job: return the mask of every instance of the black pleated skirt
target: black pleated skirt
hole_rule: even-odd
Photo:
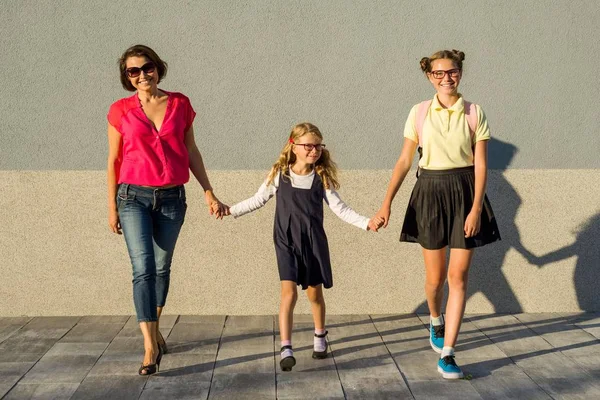
[[[482,208],[480,230],[476,236],[469,238],[465,238],[464,227],[465,221],[473,205],[475,181],[473,166],[455,169],[443,170],[421,170],[410,198],[399,241],[419,243],[425,249],[440,249],[445,247],[469,249],[483,246],[501,239],[495,216],[486,194]]]

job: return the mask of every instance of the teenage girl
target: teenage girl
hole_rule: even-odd
[[[417,146],[420,154],[418,178],[410,198],[401,233],[400,241],[420,243],[423,252],[426,274],[425,290],[431,318],[430,327],[430,342],[433,349],[441,355],[437,369],[446,379],[458,379],[463,377],[463,373],[456,363],[454,349],[465,308],[468,273],[474,249],[500,239],[499,232],[493,212],[485,193],[487,174],[487,145],[490,135],[487,120],[480,106],[466,102],[457,90],[462,77],[464,53],[456,50],[443,50],[421,60],[420,67],[437,93],[433,99],[414,106],[410,112],[405,127],[403,148],[396,164],[382,205],[375,217],[384,220],[383,224],[386,228],[390,217],[392,201],[410,168]],[[446,305],[446,319],[441,314],[443,290],[447,276],[449,287],[449,295]],[[448,246],[450,250],[449,264],[446,268],[446,256]]]
[[[296,362],[293,353],[291,336],[293,321],[293,312],[297,298],[297,286],[301,285],[306,292],[311,305],[315,329],[313,358],[327,358],[327,332],[325,328],[325,305],[322,287],[331,288],[333,284],[327,238],[323,226],[323,200],[327,203],[333,212],[343,220],[362,229],[376,231],[383,222],[379,219],[378,223],[359,215],[344,203],[336,191],[339,187],[336,166],[322,141],[322,135],[317,127],[309,123],[300,123],[293,128],[279,158],[272,168],[267,178],[255,195],[231,207],[229,211],[236,218],[260,208],[276,193],[276,207],[274,229],[274,240],[281,285],[281,300],[279,317],[281,345],[281,355],[280,366],[283,371],[290,371]]]

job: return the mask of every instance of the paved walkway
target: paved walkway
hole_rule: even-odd
[[[163,357],[160,373],[150,377],[139,377],[137,372],[143,353],[141,336],[134,318],[119,316],[0,318],[0,397],[7,399],[228,399],[430,399],[443,398],[466,399],[550,399],[555,398],[600,399],[600,314],[583,314],[571,315],[551,313],[547,314],[471,315],[466,318],[461,331],[457,360],[471,380],[444,381],[436,371],[437,356],[429,347],[425,316],[416,315],[328,316],[329,337],[333,356],[323,360],[312,360],[312,325],[308,316],[296,316],[294,342],[298,363],[292,372],[281,372],[278,366],[277,318],[270,316],[163,316],[161,327],[171,352]]]

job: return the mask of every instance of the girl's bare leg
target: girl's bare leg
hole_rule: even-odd
[[[318,285],[313,287],[309,286],[307,290],[307,296],[311,304],[311,307],[315,329],[316,330],[320,330],[324,329],[325,325],[325,320],[326,308],[323,293],[322,285]]]
[[[281,298],[279,316],[279,321],[280,337],[281,341],[286,341],[291,340],[293,321],[293,313],[297,299],[297,286],[296,282],[283,280],[285,281],[281,281]]]
[[[428,306],[431,317],[435,318],[440,316],[443,297],[443,290],[446,278],[446,247],[442,248],[444,249],[434,250],[422,249],[424,259],[426,272],[425,291]]]
[[[473,254],[473,249],[462,249],[454,248],[450,250],[449,272],[448,273],[449,295],[446,307],[445,335],[444,342],[444,346],[451,347],[455,347],[465,309],[468,278],[468,274]]]

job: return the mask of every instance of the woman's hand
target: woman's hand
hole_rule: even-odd
[[[119,217],[118,212],[117,210],[110,210],[109,213],[109,219],[108,223],[110,230],[114,233],[118,234],[122,234],[120,221]]]
[[[217,219],[221,219],[225,216],[226,216],[230,215],[229,206],[222,203],[218,200],[216,201],[218,202],[213,202],[211,206],[212,215],[213,214],[215,215]]]
[[[381,222],[380,226],[378,227],[384,226],[382,227],[387,228],[389,221],[391,212],[391,208],[389,207],[382,206],[372,219],[373,220],[380,220]]]
[[[215,215],[217,219],[221,219],[225,216],[230,215],[229,208],[228,206],[220,202],[211,190],[207,190],[205,193],[205,199],[206,203],[209,208],[209,215]]]
[[[473,237],[477,235],[480,229],[480,212],[473,210],[468,214],[466,219],[464,227],[465,237],[468,238]]]

